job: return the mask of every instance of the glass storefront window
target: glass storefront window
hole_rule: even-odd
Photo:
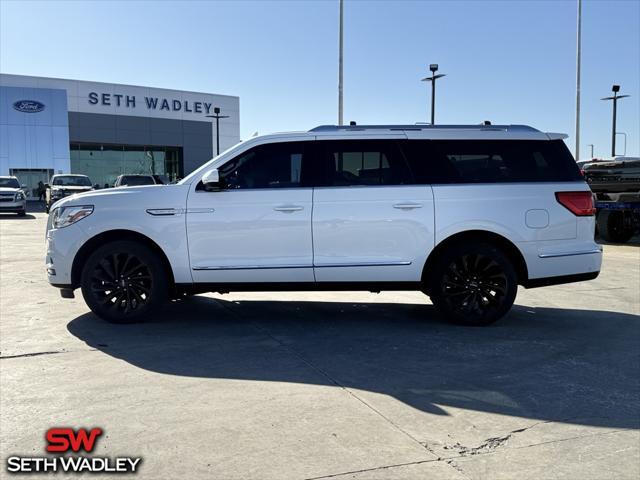
[[[180,147],[137,146],[125,145],[104,145],[72,143],[70,147],[71,161],[71,173],[75,173],[87,175],[93,183],[101,188],[111,187],[120,174],[146,174],[159,175],[169,181],[176,181],[183,176],[182,151]]]

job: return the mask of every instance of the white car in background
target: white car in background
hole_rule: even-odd
[[[47,229],[47,270],[49,282],[60,289],[63,297],[73,297],[73,289],[80,288],[91,310],[106,320],[123,323],[146,319],[170,297],[202,292],[290,290],[417,290],[425,292],[447,319],[460,324],[483,325],[499,319],[511,309],[519,284],[527,288],[593,279],[600,273],[602,249],[594,241],[594,212],[592,196],[560,134],[547,134],[527,126],[322,126],[307,132],[279,134],[257,137],[231,148],[175,184],[160,188],[148,186],[98,191],[62,200],[55,205]]]
[[[0,176],[0,213],[6,212],[11,213],[16,213],[20,216],[26,216],[26,196],[23,188],[15,176]]]
[[[114,184],[114,187],[134,186],[155,185],[159,183],[156,180],[153,175],[133,174],[126,174],[118,176]]]

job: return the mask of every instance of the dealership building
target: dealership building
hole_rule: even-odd
[[[215,119],[207,115],[215,115],[217,108],[222,116],[219,125],[219,143],[221,151],[239,142],[239,97],[232,96],[127,85],[5,74],[0,74],[0,175],[14,175],[27,186],[29,195],[34,198],[39,180],[46,184],[53,173],[85,173],[99,188],[112,185],[119,174],[150,174],[161,175],[172,181],[183,177],[213,157],[217,147]]]

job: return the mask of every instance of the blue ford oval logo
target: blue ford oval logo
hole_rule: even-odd
[[[45,105],[39,101],[29,100],[20,100],[12,104],[13,108],[18,111],[26,113],[37,113],[42,111],[45,109]]]

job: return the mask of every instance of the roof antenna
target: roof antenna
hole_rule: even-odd
[[[356,121],[350,121],[349,124],[351,126],[356,126]]]

